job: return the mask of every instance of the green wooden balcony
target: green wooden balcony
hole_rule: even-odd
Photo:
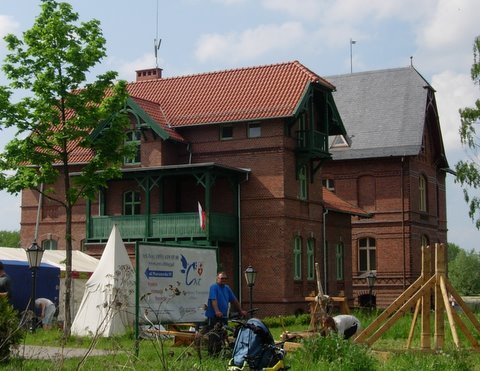
[[[143,215],[119,216],[92,216],[88,224],[87,235],[87,241],[107,241],[114,223],[118,226],[123,239],[129,241],[149,241],[170,240],[203,239],[211,241],[224,241],[235,242],[238,238],[238,227],[237,216],[230,214],[214,213],[210,213],[207,222],[207,226],[205,230],[200,229],[198,212],[190,213],[174,213]]]
[[[326,134],[313,130],[302,130],[296,132],[297,136],[297,150],[302,152],[306,152],[315,153],[323,155],[324,154],[329,156],[328,140],[328,136]]]

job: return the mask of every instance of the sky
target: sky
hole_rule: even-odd
[[[359,72],[404,67],[412,64],[435,89],[444,144],[449,164],[452,169],[458,161],[467,158],[467,153],[461,144],[458,132],[460,124],[459,108],[471,107],[480,96],[480,89],[471,80],[470,71],[473,61],[473,41],[480,33],[478,18],[480,11],[480,0],[206,0],[143,0],[134,2],[130,0],[69,0],[82,21],[99,19],[107,45],[107,56],[92,72],[92,77],[108,70],[118,71],[120,79],[135,81],[135,70],[159,66],[166,77],[285,62],[297,60],[322,77]],[[469,218],[461,187],[455,182],[453,175],[447,175],[448,240],[466,250],[474,249],[480,252],[480,233]],[[32,27],[35,18],[40,12],[40,0],[0,0],[0,65],[6,53],[3,37],[10,32],[20,37],[24,31]],[[20,230],[20,196],[12,196],[0,190],[0,230]],[[0,131],[0,149],[13,137],[14,131]],[[161,40],[156,60],[154,53],[154,40]],[[0,84],[5,85],[9,82],[0,73]]]

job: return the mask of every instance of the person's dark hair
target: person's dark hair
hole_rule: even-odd
[[[0,260],[0,270],[4,270],[4,266],[2,262]]]

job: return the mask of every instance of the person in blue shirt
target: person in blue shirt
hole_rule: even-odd
[[[246,311],[242,310],[241,306],[230,287],[226,283],[228,278],[225,272],[219,272],[217,275],[216,282],[210,286],[207,308],[205,314],[207,318],[207,325],[205,330],[209,332],[214,329],[216,324],[222,325],[227,323],[228,317],[229,304],[238,311],[243,318],[247,315]],[[213,334],[212,336],[209,336],[208,349],[210,354],[214,355],[220,350],[221,344],[219,344],[217,335]]]

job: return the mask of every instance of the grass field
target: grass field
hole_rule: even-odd
[[[394,326],[370,347],[333,337],[317,337],[304,342],[301,349],[288,353],[286,359],[292,370],[436,370],[480,370],[480,353],[473,350],[469,343],[459,330],[459,336],[462,347],[460,350],[455,349],[448,323],[445,321],[445,347],[440,351],[423,352],[419,350],[420,340],[420,321],[417,322],[411,349],[406,350],[406,344],[412,320],[411,314],[406,314],[397,321]],[[229,359],[210,358],[205,351],[198,352],[193,346],[173,346],[173,340],[148,339],[140,341],[138,356],[135,351],[135,340],[132,334],[120,337],[96,340],[94,348],[112,350],[114,355],[71,359],[29,360],[13,359],[8,364],[0,365],[0,369],[13,370],[113,370],[117,369],[138,370],[225,370]],[[62,344],[62,334],[60,330],[40,331],[33,334],[27,334],[24,344],[88,348],[93,344],[92,339],[71,337],[66,344]],[[279,339],[283,330],[298,331],[308,329],[309,316],[291,317],[266,318],[265,322],[270,329],[275,339]],[[367,326],[379,313],[358,311],[354,313],[361,321],[363,328]],[[480,334],[475,330],[471,330],[476,339],[480,341]]]

